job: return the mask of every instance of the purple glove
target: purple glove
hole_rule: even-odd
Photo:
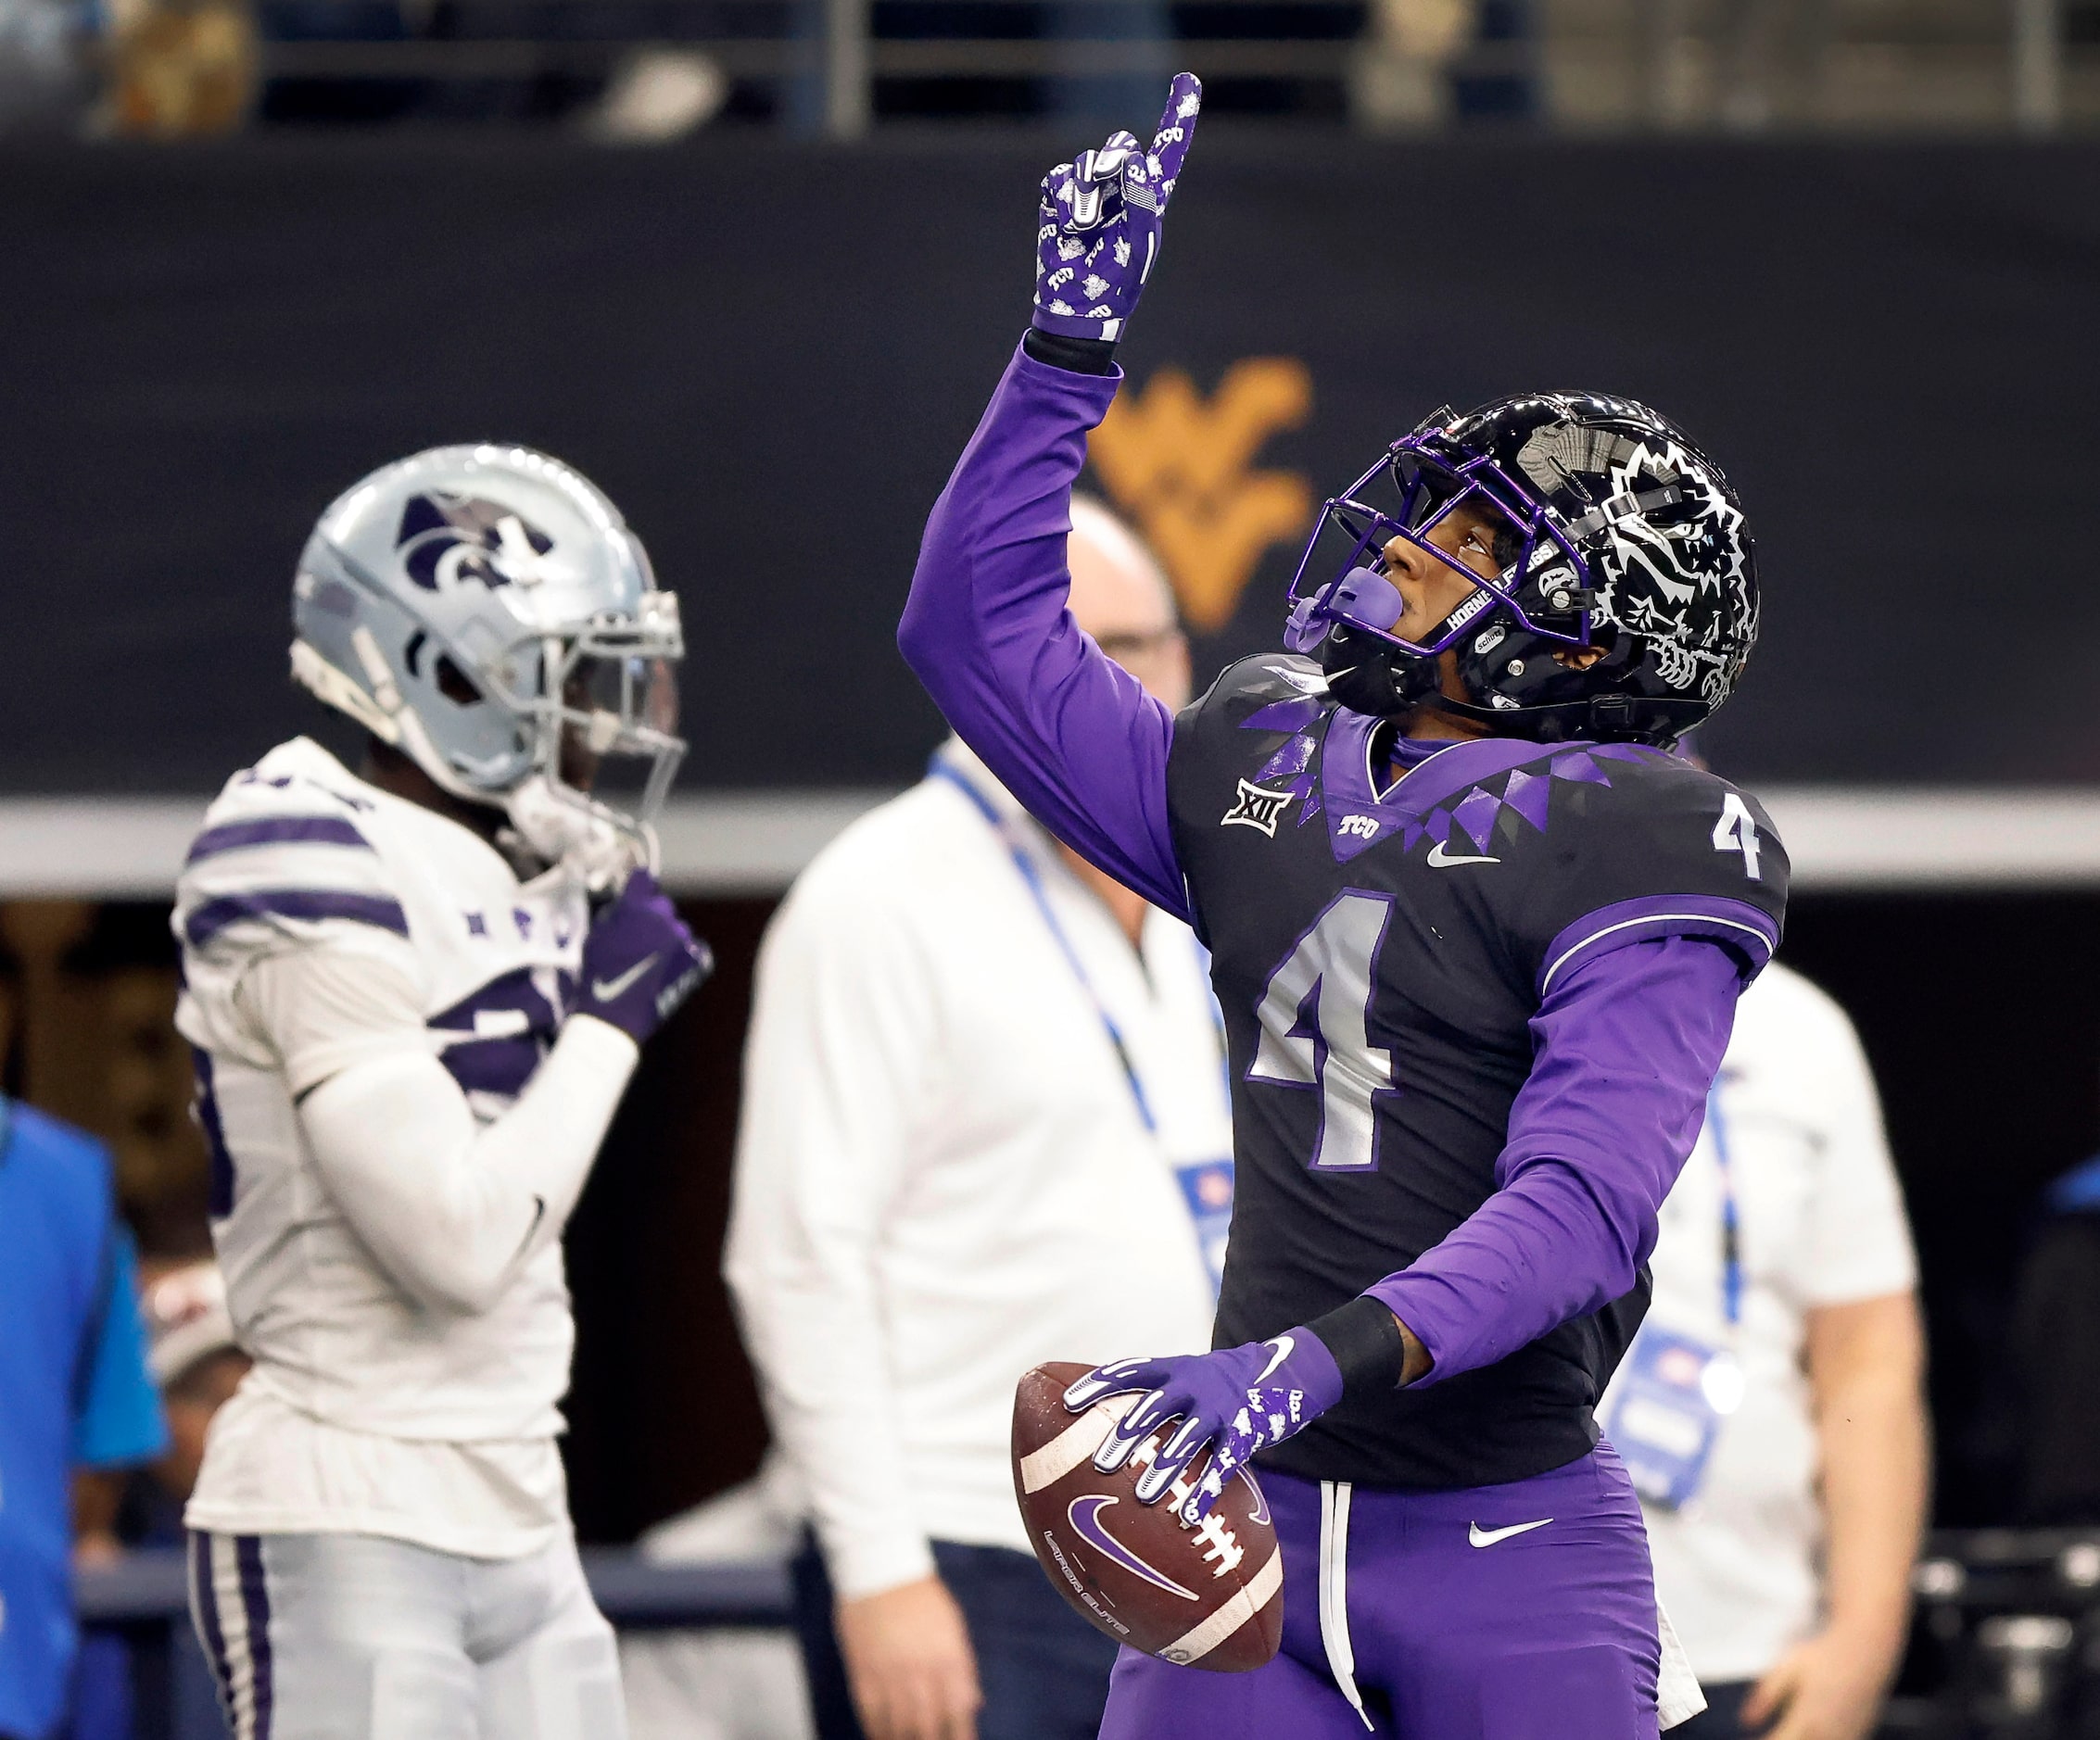
[[[601,910],[585,939],[578,999],[573,1013],[591,1015],[642,1042],[700,986],[713,970],[713,956],[706,944],[694,937],[652,875],[639,869],[631,874],[618,897]]]
[[[1205,1445],[1215,1440],[1215,1449],[1201,1478],[1182,1500],[1181,1519],[1193,1526],[1208,1514],[1231,1475],[1259,1451],[1290,1437],[1342,1399],[1344,1377],[1328,1347],[1303,1326],[1266,1341],[1202,1355],[1118,1361],[1099,1368],[1067,1388],[1065,1406],[1078,1413],[1108,1395],[1145,1391],[1095,1453],[1094,1465],[1104,1472],[1120,1469],[1161,1424],[1179,1416],[1183,1423],[1164,1443],[1134,1488],[1139,1502],[1152,1504],[1170,1489]]]
[[[1111,341],[1119,339],[1157,256],[1163,217],[1191,141],[1201,99],[1201,82],[1193,73],[1177,74],[1149,154],[1141,154],[1133,135],[1119,131],[1097,151],[1082,152],[1075,163],[1058,164],[1042,183],[1033,326],[1067,337]]]

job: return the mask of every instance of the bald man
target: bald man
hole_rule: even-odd
[[[1094,1740],[1115,1649],[1065,1607],[1036,1568],[1012,1494],[1007,1448],[1014,1382],[1047,1358],[1112,1358],[1128,1346],[1206,1348],[1232,1195],[1230,1124],[1218,1029],[1202,954],[1192,932],[1071,854],[1031,820],[958,740],[936,751],[924,782],[856,823],[811,864],[775,918],[759,959],[727,1266],[778,1440],[808,1491],[813,1539],[797,1570],[799,1620],[820,1735],[836,1740]],[[1189,659],[1164,577],[1134,536],[1096,503],[1076,499],[1069,549],[1073,618],[1131,675],[1172,708],[1188,700]]]

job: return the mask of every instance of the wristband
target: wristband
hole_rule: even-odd
[[[1022,347],[1029,357],[1047,366],[1079,373],[1106,376],[1115,370],[1115,341],[1076,337],[1046,332],[1031,325],[1023,335]]]
[[[1389,1307],[1378,1299],[1365,1293],[1305,1325],[1327,1348],[1342,1375],[1345,1398],[1392,1391],[1400,1385],[1406,1359],[1406,1346],[1398,1323]]]

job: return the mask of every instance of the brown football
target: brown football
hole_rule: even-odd
[[[1118,1642],[1170,1662],[1218,1671],[1246,1671],[1266,1664],[1278,1651],[1283,1623],[1282,1561],[1265,1502],[1250,1473],[1233,1480],[1202,1525],[1184,1525],[1175,1514],[1202,1462],[1151,1507],[1136,1502],[1134,1482],[1167,1432],[1156,1433],[1114,1474],[1097,1471],[1091,1458],[1111,1427],[1139,1398],[1129,1394],[1108,1398],[1080,1416],[1068,1411],[1062,1399],[1064,1389],[1092,1368],[1057,1361],[1029,1370],[1018,1386],[1011,1435],[1016,1493],[1035,1553],[1051,1582],[1080,1614]]]

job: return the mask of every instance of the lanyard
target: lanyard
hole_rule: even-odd
[[[1734,1188],[1727,1121],[1722,1109],[1720,1080],[1718,1075],[1708,1094],[1706,1128],[1711,1131],[1722,1189],[1721,1228],[1723,1265],[1723,1305],[1725,1320],[1732,1331],[1739,1323],[1743,1285],[1738,1206]]]
[[[1054,912],[1040,871],[985,794],[938,754],[930,763],[930,773],[950,782],[966,795],[1006,847],[1048,929],[1094,1009],[1120,1064],[1141,1122],[1148,1134],[1158,1137],[1158,1123],[1124,1036],[1094,986],[1065,929]]]

